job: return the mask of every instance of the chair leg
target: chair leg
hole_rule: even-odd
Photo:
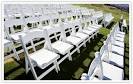
[[[20,59],[17,53],[15,48],[13,46],[13,51],[15,55],[14,58],[18,59],[16,60],[19,61]]]
[[[79,53],[80,53],[80,49],[77,47],[79,46],[75,46],[78,48],[77,51]]]
[[[95,36],[97,37],[97,32]]]
[[[27,59],[25,57],[25,62],[26,74],[29,72],[29,65]]]
[[[68,56],[69,61],[72,61],[72,58],[69,51]]]
[[[34,66],[31,62],[30,59],[27,59],[27,63],[28,63],[30,68],[33,75],[36,80],[39,80],[37,76],[36,72],[34,68]],[[28,66],[28,65],[27,64],[27,66]],[[27,70],[28,70],[28,69],[27,68]]]
[[[77,52],[80,53],[80,49],[78,49]]]
[[[19,61],[20,59],[20,57],[19,57],[14,45],[12,41],[12,48],[15,55],[14,58],[18,59],[16,60]]]
[[[54,62],[56,72],[58,73],[58,68],[57,61]]]
[[[94,36],[91,38],[94,39]]]
[[[86,43],[85,42],[83,46],[86,47]]]
[[[90,44],[90,41],[91,37],[88,41]]]

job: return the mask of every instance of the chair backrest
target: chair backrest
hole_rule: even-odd
[[[112,13],[108,13],[104,15],[104,21],[109,22],[114,18],[112,15]]]
[[[19,29],[19,32],[24,31],[25,30],[26,25],[23,18],[21,17],[19,19],[11,19],[9,18],[9,19],[4,21],[4,23],[6,28],[10,28],[10,30],[11,32],[10,33],[15,33],[18,32],[18,29],[14,28],[19,26],[22,27]],[[9,29],[8,30],[9,30]],[[8,31],[9,32],[9,31]]]
[[[104,45],[100,48],[100,53],[102,60],[107,61],[109,58],[109,48],[107,43],[105,42],[107,41],[104,41]]]
[[[126,27],[127,27],[126,19],[124,19],[123,22],[123,26]]]
[[[52,50],[51,43],[47,33],[47,32],[46,28],[43,32],[43,30],[33,31],[28,33],[24,36],[22,36],[20,35],[19,37],[21,41],[23,49],[24,49],[24,51],[28,57],[29,52],[28,54],[28,49],[26,47],[27,44],[30,43],[31,43],[31,45],[34,51],[36,51],[36,50],[33,40],[37,38],[44,38],[45,40],[44,48],[46,48],[50,50]]]
[[[104,44],[100,49],[100,55],[102,56],[106,49],[105,48],[106,45]]]
[[[106,44],[112,43],[111,42],[111,35],[109,34],[107,35]]]
[[[103,74],[102,69],[101,57],[99,52],[96,52],[95,55],[95,57],[91,63],[89,68],[88,75],[88,76],[93,78],[96,74],[98,69],[98,71],[101,71],[98,73],[101,73],[101,74],[98,74],[100,79],[102,79],[103,75],[102,76],[102,72]]]

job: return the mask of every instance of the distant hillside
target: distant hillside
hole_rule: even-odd
[[[104,4],[106,5],[115,7],[125,11],[129,12],[129,4]]]

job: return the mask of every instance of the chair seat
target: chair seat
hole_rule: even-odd
[[[67,41],[74,45],[78,46],[83,40],[80,38],[72,36],[68,36],[66,39]]]
[[[89,25],[89,27],[97,29],[101,28],[100,27],[96,25]]]
[[[10,47],[11,45],[11,41],[10,40],[4,39],[4,47]]]
[[[80,79],[83,80],[101,80],[96,77],[94,77],[90,79],[87,77],[89,75],[87,73],[83,73]]]
[[[115,39],[119,41],[124,42],[124,38],[119,37],[115,37]]]
[[[109,56],[109,60],[111,64],[118,66],[122,68],[124,68],[124,61],[123,56],[113,53],[109,53],[112,55]]]
[[[125,35],[125,32],[117,31],[117,33],[124,35]]]
[[[95,77],[94,76],[92,80],[101,80],[99,78]]]
[[[52,43],[52,47],[56,53],[60,53],[60,54],[64,55],[70,51],[73,47],[73,45],[60,41],[55,41],[57,42]]]
[[[94,27],[101,28],[103,26],[101,25],[95,24],[91,25]]]
[[[103,61],[108,62],[113,65],[119,66],[119,67],[123,68],[124,67],[124,63],[123,56],[110,52],[104,52],[101,58]]]
[[[10,34],[11,38],[15,41],[19,41],[20,39],[19,40],[19,35],[25,36],[27,34],[24,32],[18,32],[20,33]]]
[[[111,42],[113,43],[111,44],[119,46],[120,47],[124,48],[124,42],[116,41],[116,40]]]
[[[10,44],[12,42],[10,40],[4,39],[4,45]]]
[[[124,38],[125,36],[125,35],[117,33],[116,36],[119,37]]]
[[[91,35],[95,32],[92,30],[93,31],[89,30],[91,31],[87,30],[82,30],[83,33],[90,35]]]
[[[77,32],[75,36],[79,37],[83,40],[85,40],[90,36],[88,35],[83,33]]]
[[[105,62],[102,62],[103,70],[103,76],[104,76],[103,80],[107,80],[105,79],[109,80],[107,79],[112,80],[123,80],[123,77],[124,73],[123,69],[117,67]]]
[[[92,32],[96,32],[100,29],[90,27],[89,26],[87,30],[94,31]]]
[[[29,55],[31,59],[33,62],[34,63],[39,67],[42,69],[44,69],[46,65],[48,65],[52,63],[58,59],[59,58],[61,57],[57,54],[53,52],[47,50],[43,48]]]
[[[47,26],[45,26],[41,29],[47,29],[48,30],[54,27],[55,26],[49,25]]]
[[[43,30],[39,28],[34,28],[36,29],[30,29],[29,32],[41,31],[43,31]]]
[[[124,48],[113,45],[112,46],[112,52],[114,52],[120,55],[124,56]]]

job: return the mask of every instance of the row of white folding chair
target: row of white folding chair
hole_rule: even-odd
[[[101,47],[100,52],[101,57],[102,55],[101,60],[103,60],[103,61],[116,66],[122,68],[124,68],[124,58],[119,51],[119,50],[124,50],[124,46],[122,49],[122,47],[118,47],[122,45],[120,44],[118,44],[119,46],[114,45],[116,44],[111,44],[116,40],[113,38],[113,34],[115,33],[111,33],[114,31],[111,31],[110,35],[108,35],[107,40],[103,43],[105,44]],[[86,80],[94,80],[98,78],[94,77],[97,73],[99,75],[97,75],[101,80],[101,75],[100,74],[95,71],[97,70],[94,70],[94,68],[96,65],[92,62],[89,69],[88,75],[85,73],[83,73],[81,79]],[[123,72],[121,68],[121,70],[119,69],[121,72],[119,72],[120,76],[119,74],[118,77],[121,76],[123,76]],[[113,29],[113,30],[117,29],[117,25],[119,24],[116,24]],[[107,76],[110,76],[111,78],[111,75],[112,73]],[[118,73],[113,72],[116,74]],[[113,49],[116,48],[118,49]],[[116,52],[118,53],[113,53]],[[125,51],[121,51],[123,52]],[[100,73],[102,73],[101,71]]]
[[[52,49],[55,52],[66,56],[65,57],[63,57],[64,58],[59,61],[59,65],[65,58],[69,57],[69,60],[72,60],[71,55],[70,55],[70,49],[72,49],[73,46],[69,44],[65,43],[63,41],[65,41],[65,40],[60,41],[59,40],[51,44]],[[60,31],[60,28],[58,28],[56,29],[56,28],[51,28],[51,29],[48,29],[48,32],[47,35],[49,36],[50,35],[56,32],[59,32]],[[36,34],[34,33],[33,34],[35,34],[35,35],[32,36],[39,36],[39,34],[37,33]],[[26,42],[26,39],[30,39],[29,38],[25,36],[25,38],[27,38],[25,39]],[[78,39],[78,37],[72,37]],[[62,39],[66,39],[63,37]],[[67,55],[64,54],[69,53]],[[64,32],[61,33],[64,34]],[[36,34],[38,34],[38,35],[36,35]],[[68,42],[68,39],[67,42]],[[49,43],[50,44],[50,42]],[[61,30],[62,31],[62,30]],[[46,32],[45,33],[46,33]],[[29,33],[30,34],[30,33]],[[28,34],[27,34],[28,35]],[[62,37],[62,36],[61,36]],[[50,45],[49,45],[50,46]]]
[[[27,23],[31,21],[39,22],[38,21],[40,20],[36,20],[39,18],[37,17],[33,18],[35,17],[31,17],[26,21],[25,19],[26,24]],[[13,21],[9,22],[7,22],[8,24],[12,22],[17,24],[25,23],[21,21],[23,21],[23,20],[22,18],[19,22],[18,20],[14,22]],[[17,35],[12,35],[12,37],[16,40],[18,40],[18,37]],[[40,18],[43,18],[43,16],[40,16]],[[26,27],[24,27],[25,29],[26,31]],[[19,35],[20,34],[19,32],[18,36]],[[30,18],[31,18],[31,19],[30,20]],[[17,22],[18,23],[16,23],[16,22]],[[24,33],[24,32],[23,31],[23,33]],[[16,36],[17,36],[17,37],[16,38]]]
[[[19,35],[21,34],[19,33],[17,34],[12,35],[13,38],[17,40],[18,38],[19,40],[18,35]],[[24,32],[20,33],[23,35],[25,35],[25,33]]]
[[[106,53],[105,52],[105,56],[103,56],[103,60],[107,62],[112,63],[112,64],[117,66],[121,68],[124,68],[124,59],[123,61],[124,57],[124,42],[122,42],[115,40],[113,33],[114,34],[115,34],[112,30],[109,35],[108,34],[106,42],[104,42],[105,49],[104,49]],[[117,23],[114,27],[114,28],[118,28],[116,27],[117,25]]]
[[[64,31],[63,28],[59,27],[57,28],[50,28],[46,30],[48,30],[48,34],[47,32],[48,36],[49,36],[54,33],[61,31],[61,36],[62,41],[59,41],[59,40],[51,44],[52,50],[55,52],[66,56],[62,59],[60,60],[59,63],[60,64],[64,59],[65,58],[68,57],[69,57],[69,60],[72,60],[70,52],[70,49],[72,49],[72,45],[71,46],[68,44],[63,42],[73,43],[71,44],[77,45],[74,43],[74,40],[72,42],[73,37],[75,39],[78,39],[76,40],[75,41],[78,41],[78,44],[82,43],[80,42],[83,40],[80,40],[81,39],[77,36],[69,35],[71,36],[67,37],[64,35],[62,35],[66,33],[62,31]],[[24,38],[28,39],[28,37],[26,37]],[[68,53],[68,55],[66,55],[64,54]],[[78,49],[80,48],[76,49],[76,50],[80,50]],[[81,41],[79,42],[78,40],[79,40]],[[78,47],[78,46],[79,45],[75,46]],[[59,29],[61,28],[61,30]],[[36,32],[38,32],[37,30]],[[70,39],[71,37],[71,41]]]
[[[105,56],[105,59],[103,56],[104,59],[103,60],[113,64],[114,65],[115,65],[121,68],[124,68],[124,42],[118,41],[115,39],[116,38],[121,38],[116,36],[117,37],[114,38],[114,34],[117,32],[114,33],[113,29],[110,34],[108,36],[106,42],[104,42],[104,46],[105,45],[107,50],[106,53],[108,53],[108,56]],[[117,27],[117,23],[114,27],[115,30]]]
[[[12,21],[11,20],[6,21],[6,24],[8,24],[12,22],[12,25],[10,26],[10,24],[9,27],[11,27],[12,30],[14,29],[11,26],[13,26],[13,24],[20,25],[25,23],[25,26],[26,26],[26,23],[28,23],[29,22],[30,23],[30,22],[39,22],[39,20],[38,17],[35,17],[35,18],[34,17],[25,18],[25,20],[23,20],[23,18],[21,18],[18,20],[18,19],[16,19],[14,20],[14,19]],[[49,16],[46,18],[46,16],[40,16],[41,19],[41,22],[43,20],[43,17],[44,19],[50,19]],[[16,37],[16,35],[14,35],[17,41],[18,38]],[[52,22],[51,20],[50,22]],[[58,18],[58,17],[57,17]],[[8,21],[9,21],[9,22]],[[11,21],[11,22],[10,21]],[[40,23],[41,24],[41,23]],[[7,25],[8,26],[8,25]],[[26,29],[26,28],[25,28]],[[13,32],[14,32],[14,31]]]
[[[38,22],[38,16],[37,18],[31,17],[31,20],[29,17],[28,21],[24,21],[26,22],[27,22],[27,23],[31,21],[36,22]],[[18,24],[16,22],[18,22],[23,23],[19,21],[17,21],[15,22],[14,23],[14,24]],[[41,16],[40,18],[42,18]],[[22,19],[21,21],[23,21]]]
[[[14,11],[12,13],[17,13],[17,10],[22,10],[25,11],[24,13],[26,13],[28,16],[31,12],[34,12],[32,11],[32,8],[33,10],[37,10],[39,13],[40,11],[44,13],[46,12],[46,13],[50,11],[54,11],[51,9],[49,11],[47,11],[47,9],[43,8],[36,7],[36,5],[20,5],[15,8],[12,8],[14,6],[13,4],[11,8],[13,9],[10,9],[8,6],[7,7],[5,6],[5,9],[7,11],[9,10],[9,11]],[[62,10],[66,11],[67,10],[61,9]],[[54,9],[57,12],[58,10]],[[47,12],[46,11],[47,11]],[[10,13],[10,12],[9,13]],[[29,14],[28,13],[29,13]],[[12,14],[11,15],[12,15]]]
[[[37,8],[31,8],[31,6],[27,8],[26,6],[26,8],[20,7],[19,11],[20,10],[22,10],[24,15],[32,16],[33,15],[37,15],[32,12],[36,12],[35,13],[41,12],[40,16],[42,13],[43,9],[39,8],[35,9]],[[50,10],[46,11],[48,10],[44,10],[44,12],[45,12],[52,11]],[[55,9],[54,11],[56,11]],[[16,11],[17,11],[17,10],[16,9]],[[27,12],[26,13],[26,11],[27,11]],[[47,13],[47,14],[48,14],[49,13]]]
[[[29,14],[28,15],[32,15],[33,11],[32,11],[31,7],[28,7],[28,9],[26,8],[19,7],[22,8],[21,10],[23,10],[24,11],[23,9],[27,10],[25,11],[24,13],[28,13],[29,12]],[[36,10],[40,12],[41,11],[42,12],[42,10],[40,10],[40,8]],[[75,10],[74,8],[73,10]],[[26,16],[27,14],[25,14]],[[28,12],[25,12],[28,11]],[[77,15],[77,12],[76,12]],[[30,9],[30,10],[29,9]],[[39,10],[40,10],[40,11]],[[33,15],[34,15],[34,14]]]
[[[80,47],[77,46],[81,43],[82,40],[86,40],[86,38],[83,38],[84,37],[78,36],[78,34],[75,37],[74,34],[71,37],[67,37],[66,40],[62,40],[67,42],[71,42],[72,44],[76,45],[76,47],[78,47],[78,49],[75,50],[79,50]],[[66,51],[64,52],[60,51],[64,49],[61,49],[62,47],[60,47],[61,42],[60,41],[58,41],[52,44],[55,50],[56,53],[59,53],[63,55],[67,53],[65,53]],[[52,34],[52,32],[55,32],[55,29],[56,31],[59,32],[59,31],[57,31],[59,29],[59,27],[58,28],[48,28],[48,30]],[[76,44],[74,43],[74,40],[72,41],[73,37],[74,39],[77,39],[76,41],[78,41],[79,40],[78,44]],[[77,37],[80,37],[84,39],[81,40],[80,38],[77,38]],[[80,33],[80,35],[85,35],[85,34]],[[76,26],[74,25],[74,27],[72,26],[74,28]],[[71,58],[68,59],[72,60]],[[64,34],[64,32],[62,34]],[[87,37],[88,35],[86,35]],[[64,39],[65,36],[63,38]],[[72,30],[75,31],[75,30]],[[71,54],[69,53],[69,54]],[[68,24],[69,25],[69,24]],[[73,24],[72,25],[73,25]],[[61,26],[62,27],[62,26]],[[68,26],[69,27],[69,26]],[[67,27],[66,27],[67,28]],[[71,39],[71,40],[70,40]],[[62,44],[63,45],[63,44]],[[65,44],[64,44],[65,45]],[[68,46],[68,45],[67,46]],[[81,45],[82,46],[82,45]],[[63,47],[64,48],[64,47]],[[66,47],[67,48],[67,47]],[[59,49],[59,50],[58,50]],[[60,50],[61,49],[61,50]],[[62,60],[63,61],[63,60]]]

